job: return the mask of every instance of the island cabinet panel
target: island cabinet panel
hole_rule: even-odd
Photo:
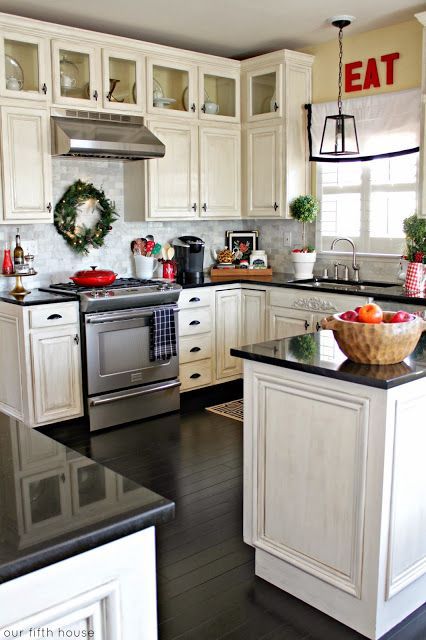
[[[365,494],[366,444],[368,409],[368,400],[360,398],[357,402],[338,392],[318,393],[308,384],[281,381],[277,383],[272,376],[257,376],[259,417],[257,458],[259,471],[259,482],[257,536],[255,544],[298,567],[358,597],[361,589],[362,541]],[[287,416],[283,421],[283,406]],[[300,414],[306,417],[300,421]]]
[[[266,338],[266,292],[261,290],[249,289],[244,288],[241,292],[242,319],[241,340],[243,345],[263,342]]]

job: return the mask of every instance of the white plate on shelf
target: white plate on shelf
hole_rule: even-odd
[[[176,102],[176,99],[163,97],[164,98],[156,97],[153,100],[153,104],[155,107],[159,107],[161,108],[165,106],[167,106]]]

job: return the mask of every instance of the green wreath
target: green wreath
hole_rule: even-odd
[[[88,254],[91,247],[100,248],[104,243],[104,238],[112,228],[112,224],[118,217],[114,203],[106,197],[104,191],[100,189],[96,189],[92,183],[86,183],[79,180],[70,186],[56,205],[54,213],[54,223],[58,232],[75,252],[82,254]],[[77,232],[76,225],[77,209],[78,205],[90,199],[94,199],[100,211],[100,218],[96,225],[92,228],[82,225]]]

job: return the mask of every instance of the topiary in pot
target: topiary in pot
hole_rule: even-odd
[[[403,220],[403,229],[406,236],[406,257],[409,262],[424,263],[426,262],[426,219],[417,217],[417,213]]]
[[[313,272],[313,268],[316,258],[315,248],[306,244],[306,223],[310,223],[314,222],[319,211],[319,202],[313,195],[303,195],[294,199],[290,204],[290,212],[292,217],[296,220],[302,223],[302,249],[292,249],[291,256],[296,279],[308,279],[312,278]]]

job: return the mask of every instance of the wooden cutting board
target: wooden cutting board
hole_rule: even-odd
[[[272,276],[272,268],[260,269],[251,269],[229,268],[218,268],[212,267],[210,274],[212,278],[217,277],[222,279],[225,278],[236,278],[240,277],[249,278],[264,278]]]

